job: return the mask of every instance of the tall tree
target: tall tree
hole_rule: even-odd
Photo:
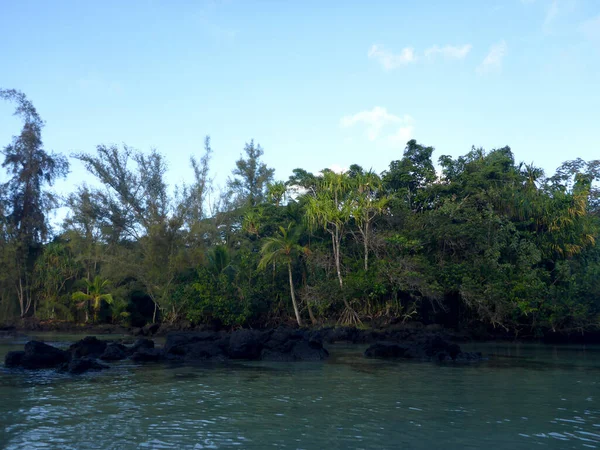
[[[425,207],[425,199],[419,197],[419,190],[431,183],[435,180],[436,175],[431,158],[434,148],[429,146],[423,146],[413,139],[408,142],[404,151],[404,155],[402,159],[391,162],[388,171],[384,172],[382,177],[384,185],[388,191],[394,193],[405,200],[410,210],[416,210]]]
[[[383,213],[389,200],[382,192],[382,185],[380,177],[375,173],[371,171],[365,173],[361,171],[352,178],[353,197],[351,214],[355,221],[363,241],[364,255],[364,270],[367,271],[369,267],[369,246],[371,238],[372,228],[373,222],[377,216]]]
[[[44,124],[32,103],[20,91],[0,89],[0,98],[17,104],[15,115],[23,119],[23,127],[19,135],[13,137],[12,143],[6,146],[1,152],[4,156],[2,166],[9,172],[10,180],[1,186],[6,195],[6,201],[8,208],[8,221],[15,244],[15,259],[14,263],[18,273],[14,283],[19,303],[21,317],[25,317],[29,312],[33,302],[32,283],[32,273],[35,260],[41,249],[41,245],[48,235],[49,227],[46,214],[58,204],[58,199],[47,187],[52,186],[55,180],[67,176],[69,164],[63,156],[47,152],[43,146],[41,135]]]
[[[291,300],[298,325],[302,327],[302,322],[295,294],[292,266],[293,261],[299,256],[308,252],[308,248],[299,244],[299,239],[301,231],[298,227],[294,228],[292,222],[285,228],[279,226],[279,232],[274,236],[266,238],[260,251],[262,256],[258,267],[263,270],[272,263],[281,262],[287,266]]]
[[[250,143],[246,143],[244,150],[246,157],[241,156],[239,160],[235,162],[236,166],[232,173],[234,177],[228,179],[227,183],[230,193],[234,196],[232,201],[234,207],[248,206],[253,207],[264,201],[268,184],[272,181],[275,169],[269,168],[260,160],[264,153],[260,145],[251,140]]]
[[[341,265],[341,245],[346,226],[350,220],[352,209],[351,186],[349,176],[345,173],[336,173],[330,170],[324,170],[322,177],[318,178],[314,194],[308,193],[305,209],[306,219],[311,230],[320,227],[330,235],[331,239],[334,262],[340,289],[344,287]],[[342,299],[346,309],[341,321],[349,323],[359,323],[360,319],[343,294]]]

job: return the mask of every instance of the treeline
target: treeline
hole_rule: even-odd
[[[95,152],[70,155],[83,163],[99,188],[83,185],[62,200],[50,191],[54,181],[68,174],[68,158],[45,150],[41,138],[43,123],[31,102],[19,91],[0,89],[0,98],[13,102],[24,127],[2,151],[6,179],[0,193],[0,320],[31,317],[47,320],[112,322],[138,326],[154,321],[208,323],[229,327],[274,325],[294,320],[301,324],[367,324],[417,320],[467,328],[482,323],[517,332],[542,333],[546,330],[586,330],[598,327],[600,315],[600,251],[596,242],[599,231],[600,196],[594,185],[600,178],[600,161],[568,160],[550,177],[533,165],[516,163],[509,147],[487,151],[477,148],[458,158],[440,156],[441,175],[436,173],[431,157],[434,149],[409,140],[402,156],[380,175],[354,164],[344,174],[325,170],[315,174],[296,168],[286,182],[274,180],[274,170],[263,164],[260,144],[247,143],[223,192],[216,192],[210,177],[211,145],[207,137],[202,155],[189,161],[195,177],[191,183],[170,190],[165,181],[166,161],[159,152],[143,153],[129,147],[99,145]],[[60,229],[51,230],[47,219],[51,210],[64,205],[69,211]]]

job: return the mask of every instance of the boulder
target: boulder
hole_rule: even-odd
[[[227,359],[227,351],[229,343],[229,336],[221,333],[208,331],[204,332],[172,332],[167,335],[167,339],[164,348],[165,354],[170,357],[188,360],[202,360],[213,359],[222,360]]]
[[[25,354],[25,351],[11,351],[6,354],[5,359],[5,366],[8,367],[17,367],[21,366],[23,358]]]
[[[262,350],[265,338],[264,334],[258,331],[252,330],[239,330],[232,333],[229,340],[228,356],[233,359],[243,359],[254,360],[259,358]]]
[[[157,332],[161,326],[159,323],[152,323],[154,324],[149,324],[145,325],[142,329],[142,332],[144,336],[152,336],[157,333]]]
[[[108,361],[115,361],[125,359],[127,356],[127,347],[121,344],[117,343],[109,343],[106,348],[102,355],[100,357],[101,360]]]
[[[94,359],[87,357],[81,357],[83,358],[72,359],[69,363],[65,363],[60,366],[59,371],[68,373],[73,374],[81,374],[90,371],[98,371],[110,368],[105,365],[99,363]]]
[[[141,347],[135,352],[131,355],[131,360],[138,362],[155,362],[160,361],[165,359],[165,354],[161,349],[153,348],[149,348]]]
[[[83,339],[73,344],[68,348],[74,358],[91,357],[97,357],[103,354],[108,344],[105,340],[100,340],[93,336],[88,336]]]
[[[227,341],[199,341],[187,345],[183,354],[183,359],[188,361],[211,360],[223,361],[227,359]]]
[[[25,369],[50,369],[59,366],[64,363],[68,363],[71,359],[71,355],[65,351],[39,341],[29,341],[25,346],[25,352],[20,356],[11,356],[13,362],[18,361],[18,367],[22,367]]]
[[[323,347],[320,335],[313,334],[300,330],[294,330],[284,327],[280,327],[267,334],[267,338],[260,356],[261,360],[274,361],[319,361],[327,358],[329,354]]]
[[[135,341],[133,345],[129,350],[131,354],[137,352],[142,349],[153,349],[154,347],[154,341],[151,340],[146,338],[140,338]]]

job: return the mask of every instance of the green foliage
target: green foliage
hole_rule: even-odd
[[[488,151],[474,147],[461,157],[440,156],[441,174],[436,174],[432,160],[434,148],[409,140],[401,159],[393,161],[381,176],[354,163],[345,174],[325,169],[316,175],[298,167],[285,182],[273,180],[274,170],[262,163],[263,149],[250,140],[236,164],[225,192],[215,196],[209,167],[212,151],[209,137],[205,139],[203,155],[190,161],[194,176],[192,183],[171,189],[166,182],[167,163],[159,151],[141,152],[128,146],[98,145],[94,154],[74,154],[98,183],[96,188],[81,186],[66,197],[68,213],[61,230],[53,236],[46,217],[58,200],[48,188],[68,171],[66,158],[44,151],[41,138],[43,123],[30,101],[19,91],[0,89],[0,98],[13,102],[24,127],[2,151],[6,180],[0,190],[0,319],[30,316],[54,320],[82,320],[93,312],[95,320],[134,325],[155,321],[187,320],[233,327],[273,325],[309,317],[312,323],[360,324],[364,321],[438,321],[463,327],[477,321],[517,332],[581,331],[600,327],[600,190],[600,161],[567,160],[549,178],[533,164],[517,163],[509,146]]]

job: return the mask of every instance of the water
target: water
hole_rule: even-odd
[[[73,377],[48,371],[30,372],[0,370],[0,449],[204,449],[208,448],[359,449],[401,448],[406,449],[529,449],[533,448],[564,449],[600,448],[600,347],[488,344],[468,348],[490,354],[490,361],[474,365],[445,365],[367,360],[360,355],[363,348],[343,345],[329,346],[333,358],[323,363],[268,363],[204,364],[193,366],[137,365],[126,361],[114,364],[110,370]],[[25,342],[0,341],[0,357]],[[65,337],[46,335],[46,341],[66,345]]]

